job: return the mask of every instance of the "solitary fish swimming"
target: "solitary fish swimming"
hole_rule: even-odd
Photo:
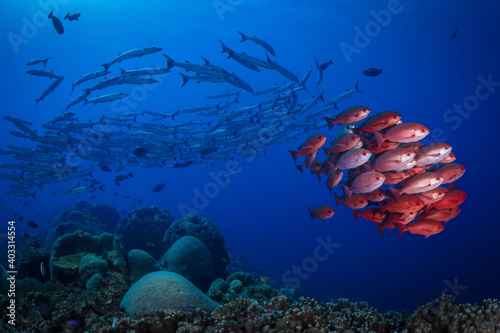
[[[110,66],[115,63],[119,63],[124,60],[126,59],[130,59],[136,57],[141,57],[145,55],[150,54],[164,50],[161,48],[154,47],[151,47],[147,48],[140,48],[131,50],[120,54],[114,58],[111,62],[102,65],[104,68],[106,72]]]
[[[366,76],[374,77],[380,75],[382,72],[382,68],[380,69],[373,68],[369,68],[362,72]]]
[[[51,18],[53,23],[54,27],[59,34],[61,35],[64,33],[64,29],[61,20],[56,17],[53,15],[53,11],[51,11],[48,16],[48,18]]]

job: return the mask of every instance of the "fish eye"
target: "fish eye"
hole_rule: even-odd
[[[422,204],[420,202],[416,202],[416,205],[419,206]]]
[[[378,176],[375,177],[376,180],[380,180],[380,177]]]
[[[425,128],[421,128],[421,132],[423,133],[427,131],[426,130]]]
[[[363,152],[362,155],[365,156],[366,156],[366,152]]]
[[[442,177],[438,176],[434,178],[438,181],[442,179],[440,178]]]
[[[411,156],[411,153],[409,152],[406,153],[407,156]]]

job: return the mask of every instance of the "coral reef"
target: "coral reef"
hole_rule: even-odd
[[[132,318],[140,318],[149,315],[154,315],[157,310],[177,310],[188,306],[196,308],[200,308],[209,312],[215,309],[218,305],[186,279],[177,273],[161,271],[148,274],[135,283],[125,295],[120,305]]]
[[[226,249],[224,246],[224,240],[214,224],[209,219],[203,218],[203,219],[193,214],[189,214],[184,218],[173,222],[164,235],[163,243],[167,251],[176,241],[185,236],[192,236],[202,241],[211,253],[213,260],[215,277],[226,278],[227,274],[226,268],[229,262],[229,257]]]
[[[164,259],[168,270],[182,275],[197,287],[205,293],[214,279],[214,275],[213,260],[210,252],[203,242],[192,236],[184,236],[175,242],[165,254]]]
[[[130,272],[130,281],[132,284],[136,282],[141,278],[147,274],[153,272],[160,270],[153,257],[146,252],[138,249],[134,249],[129,252],[127,256]]]
[[[262,301],[269,299],[278,295],[279,291],[273,288],[269,285],[253,279],[249,273],[236,272],[228,276],[227,280],[219,279],[215,280],[210,287],[207,295],[216,301],[225,303],[233,301],[239,298],[250,298],[255,300]]]
[[[78,280],[81,274],[85,274],[83,282],[85,286],[85,282],[95,273],[103,273],[105,264],[107,269],[111,272],[115,271],[123,274],[127,274],[127,265],[124,251],[116,235],[104,233],[99,236],[92,236],[87,233],[76,232],[72,234],[67,234],[57,239],[52,248],[50,259],[50,265],[51,279],[58,280],[64,283],[68,283]],[[85,268],[80,271],[82,258],[91,253],[91,257],[86,257],[89,261],[94,260],[93,266],[85,266],[86,261],[84,261]]]
[[[142,206],[129,213],[129,218],[123,218],[118,225],[115,232],[119,236],[123,246],[128,251],[135,249],[140,249],[147,252],[156,259],[160,258],[164,252],[161,245],[163,236],[173,222],[173,215],[167,210],[161,210],[154,206],[148,207]]]
[[[408,321],[407,327],[410,332],[423,333],[435,333],[458,332],[464,333],[481,332],[500,332],[500,305],[498,301],[489,299],[483,301],[482,306],[466,304],[460,305],[452,304],[450,295],[443,295],[433,303],[429,303],[417,309]]]
[[[24,278],[28,277],[37,279],[43,282],[48,281],[50,277],[48,270],[50,258],[50,249],[43,247],[37,241],[27,242],[27,245],[23,248],[21,256],[19,260],[18,266],[19,278]],[[41,267],[42,263],[44,268],[44,272],[42,274]]]
[[[72,208],[63,212],[53,223],[56,224],[55,230],[57,235],[63,235],[67,233],[72,233],[78,230],[89,233],[93,235],[98,235],[106,232],[110,233],[114,232],[116,227],[120,221],[120,216],[116,208],[108,205],[100,204],[91,204],[82,200],[77,202]]]

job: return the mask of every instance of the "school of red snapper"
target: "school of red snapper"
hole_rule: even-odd
[[[324,117],[330,130],[337,124],[343,125],[330,147],[324,147],[328,136],[321,134],[315,134],[308,139],[295,151],[289,151],[296,163],[299,156],[305,156],[303,164],[295,166],[302,172],[306,167],[321,180],[322,175],[326,175],[326,187],[331,191],[341,184],[344,192],[341,198],[334,192],[336,206],[341,204],[354,210],[354,220],[361,216],[366,220],[374,222],[381,236],[385,229],[399,228],[399,237],[407,231],[413,234],[423,235],[427,238],[444,230],[444,224],[460,213],[460,206],[466,199],[467,195],[464,191],[458,190],[453,182],[460,178],[465,172],[465,166],[454,162],[456,158],[449,144],[438,142],[425,145],[419,142],[429,134],[429,129],[418,123],[401,121],[401,115],[392,111],[381,112],[369,118],[357,127],[354,125],[367,117],[372,110],[363,106],[353,106],[338,114],[335,118]],[[328,206],[319,206],[313,209],[309,208],[310,219],[329,219],[335,214],[335,210]],[[318,159],[317,154],[322,147],[326,157],[324,161]],[[346,182],[342,182],[344,173],[348,173]],[[362,210],[369,205],[377,206]]]

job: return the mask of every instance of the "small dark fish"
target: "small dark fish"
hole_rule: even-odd
[[[51,18],[53,23],[54,27],[59,34],[61,35],[64,33],[64,29],[61,20],[56,17],[53,15],[53,11],[51,11],[48,16],[48,18]]]
[[[70,325],[77,325],[79,324],[78,320],[75,320],[71,319],[66,322]]]
[[[155,193],[160,191],[167,185],[164,183],[160,184],[159,184],[154,187],[153,192],[155,192]]]
[[[455,38],[457,34],[458,28],[456,28],[453,33],[451,37],[451,39],[454,39]]]
[[[366,76],[374,77],[377,76],[382,73],[382,67],[380,70],[375,68],[369,68],[362,72]]]
[[[145,245],[146,247],[151,248],[155,247],[156,245],[154,243],[150,242],[146,242]]]
[[[19,216],[18,219],[19,221],[23,221],[23,216]]]
[[[324,63],[320,65],[321,70],[324,71],[330,64],[334,64],[333,63],[331,59],[329,61]]]
[[[28,226],[32,228],[38,228],[38,225],[34,222],[30,220],[30,221],[27,222]]]
[[[118,183],[126,179],[133,178],[133,174],[129,172],[129,174],[125,176],[126,175],[118,175],[114,180],[114,182],[119,186],[120,184]]]
[[[138,199],[136,200],[140,203],[144,202],[140,199]]]
[[[46,278],[45,277],[46,271],[44,265],[42,261],[40,264],[40,271],[42,275],[42,277]]]
[[[139,157],[145,157],[148,152],[148,149],[146,148],[138,148],[133,151],[133,154]]]
[[[118,194],[115,190],[114,195],[117,196],[118,196]]]
[[[64,17],[65,21],[67,18],[69,21],[73,21],[75,20],[79,21],[79,18],[81,14],[79,13],[75,13],[77,14],[70,15],[70,13],[69,13]]]
[[[26,239],[30,239],[30,235],[25,232],[23,235]]]
[[[112,171],[110,167],[104,164],[102,160],[99,164],[100,169],[105,172],[110,172]]]

